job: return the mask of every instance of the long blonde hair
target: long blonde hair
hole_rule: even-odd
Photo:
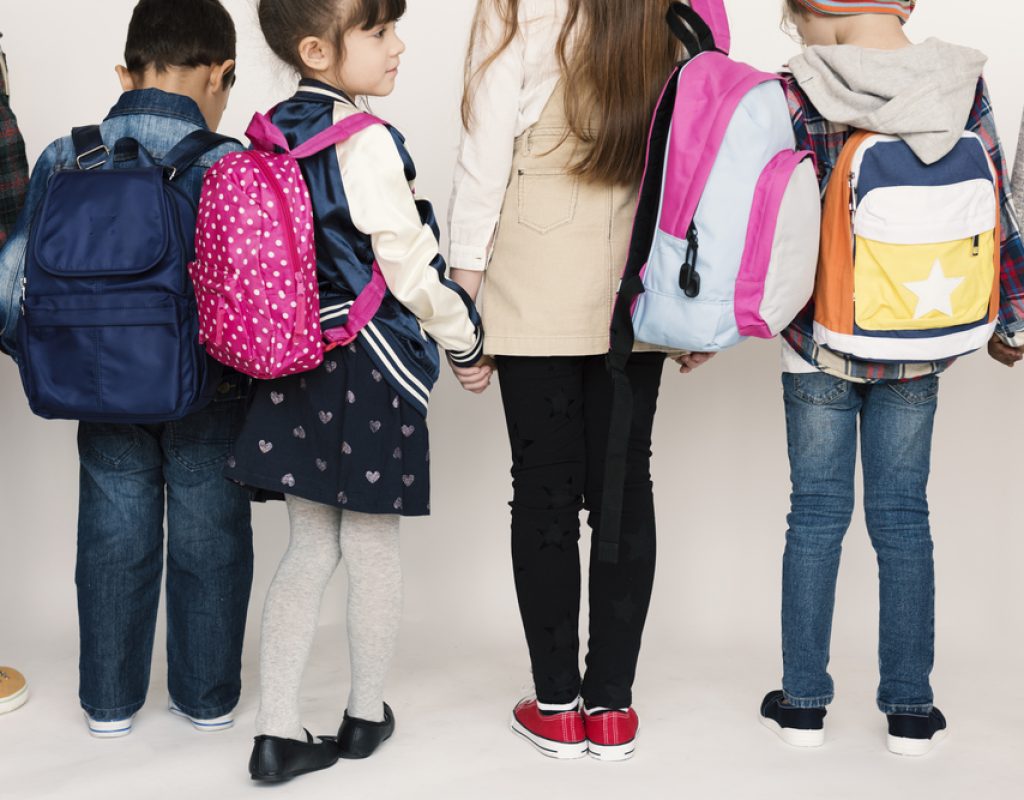
[[[646,139],[654,106],[666,78],[683,53],[680,44],[670,31],[665,19],[671,0],[568,0],[568,11],[558,39],[557,50],[564,90],[565,111],[570,133],[582,141],[586,148],[570,170],[586,181],[613,184],[633,184],[641,178]],[[518,35],[520,0],[478,0],[466,62],[462,115],[463,126],[468,130],[473,128],[472,107],[473,96],[482,75]],[[496,8],[504,26],[497,47],[474,69],[475,49],[482,36],[488,10]]]

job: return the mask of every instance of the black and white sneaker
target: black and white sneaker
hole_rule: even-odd
[[[762,723],[777,734],[785,743],[795,747],[818,747],[824,744],[824,718],[826,714],[826,708],[817,708],[805,709],[792,707],[784,703],[784,692],[777,690],[768,693],[761,704],[760,715]]]
[[[895,714],[888,714],[888,735],[887,742],[888,750],[894,754],[906,756],[919,756],[927,754],[938,743],[948,735],[946,719],[939,709],[933,707],[929,715]]]

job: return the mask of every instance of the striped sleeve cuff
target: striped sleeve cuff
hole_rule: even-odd
[[[471,367],[477,364],[483,358],[483,327],[477,326],[475,333],[475,338],[473,346],[469,349],[465,351],[448,351],[448,356],[450,360],[455,366],[464,367]]]

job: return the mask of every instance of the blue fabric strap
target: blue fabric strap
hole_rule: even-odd
[[[72,129],[72,140],[76,155],[76,163],[79,169],[90,170],[103,166],[109,159],[110,151],[103,141],[99,126],[77,127]]]
[[[202,155],[219,146],[230,143],[241,145],[237,140],[216,133],[206,129],[200,129],[193,132],[180,141],[165,157],[162,165],[169,171],[171,179],[181,174],[194,164]]]

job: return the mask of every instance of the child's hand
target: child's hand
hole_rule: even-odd
[[[691,352],[675,358],[673,360],[680,365],[680,374],[687,374],[693,371],[716,355],[714,352]]]
[[[1012,347],[1004,343],[997,335],[993,335],[988,344],[988,350],[989,354],[992,358],[1008,367],[1012,367],[1018,362],[1024,359],[1024,347]]]
[[[468,391],[478,394],[482,393],[489,387],[492,376],[496,370],[495,363],[490,357],[485,357],[478,364],[472,367],[459,367],[452,364],[452,369],[461,386]]]

